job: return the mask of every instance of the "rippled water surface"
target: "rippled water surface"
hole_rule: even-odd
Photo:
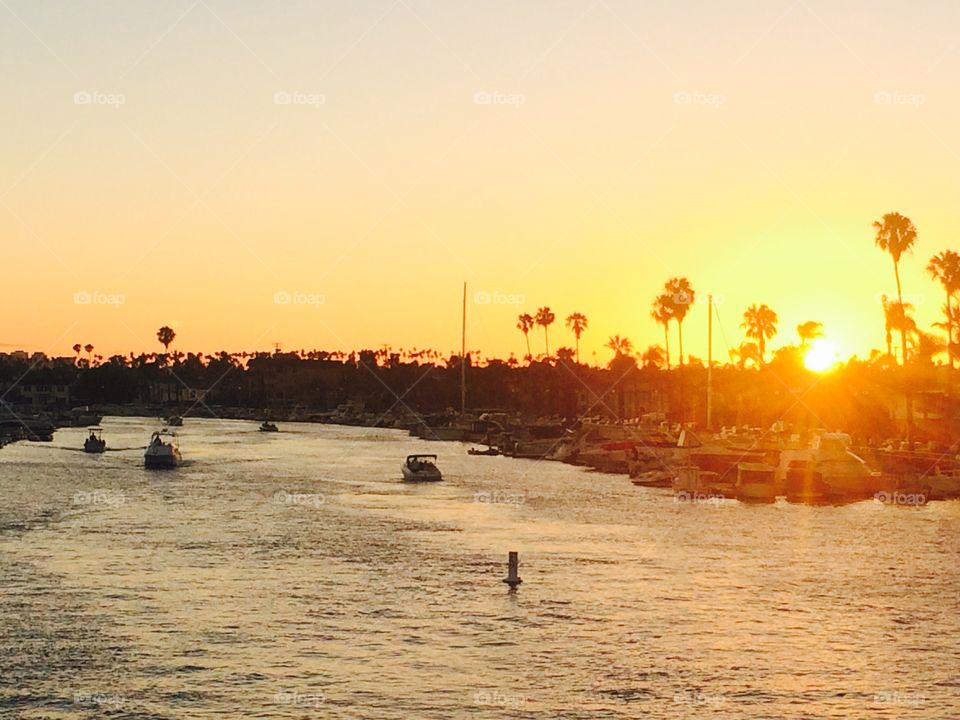
[[[868,502],[840,507],[677,503],[667,491],[635,488],[626,479],[553,463],[467,456],[459,443],[424,443],[398,431],[288,424],[277,435],[257,433],[255,423],[188,419],[180,434],[185,465],[174,472],[148,472],[139,467],[152,420],[106,418],[105,437],[115,450],[99,457],[82,454],[82,430],[58,430],[54,444],[19,443],[0,450],[0,716],[31,718],[503,718],[778,718],[960,718],[960,502],[896,508]],[[401,458],[417,450],[439,453],[445,483],[416,486],[399,483]],[[508,550],[520,551],[523,586],[512,596],[502,583]]]

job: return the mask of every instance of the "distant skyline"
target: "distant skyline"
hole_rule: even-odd
[[[716,294],[720,316],[713,352],[720,361],[745,338],[739,324],[748,305],[766,303],[780,314],[779,333],[769,347],[797,342],[796,325],[816,319],[843,358],[884,348],[883,294],[896,295],[890,257],[874,247],[872,222],[890,211],[908,215],[920,231],[916,251],[901,261],[903,292],[923,330],[940,319],[943,293],[924,270],[932,254],[960,247],[960,219],[954,209],[960,186],[959,8],[950,2],[684,2],[654,6],[617,0],[466,4],[406,0],[277,6],[242,0],[190,0],[156,4],[3,1],[0,5],[0,92],[5,110],[0,146],[0,237],[4,238],[5,311],[0,350],[24,349],[71,356],[73,343],[92,343],[99,354],[159,351],[155,330],[166,323],[178,332],[173,348],[188,351],[299,349],[431,348],[444,352],[459,349],[461,283],[469,282],[468,347],[505,358],[526,353],[515,316],[548,304],[558,317],[550,332],[550,350],[575,344],[563,318],[576,311],[590,318],[580,346],[584,362],[607,362],[610,335],[629,336],[636,350],[663,343],[662,329],[649,318],[651,302],[669,276],[686,276],[701,296]],[[707,306],[698,304],[684,323],[685,352],[706,358]],[[543,352],[543,332],[531,331],[533,352]]]

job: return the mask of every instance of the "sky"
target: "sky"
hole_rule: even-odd
[[[880,295],[895,293],[892,261],[873,245],[872,221],[893,210],[909,215],[920,231],[916,251],[901,262],[904,292],[923,328],[938,320],[945,297],[924,271],[931,254],[960,246],[960,217],[954,210],[960,184],[960,91],[960,6],[948,1],[760,0],[632,2],[617,0],[263,2],[226,0],[72,2],[1,0],[0,5],[0,224],[5,268],[0,350],[22,348],[69,356],[73,343],[93,344],[99,354],[158,351],[157,327],[171,325],[182,351],[395,348],[459,349],[462,283],[468,282],[468,348],[503,357],[526,352],[515,317],[547,304],[559,317],[550,334],[551,349],[574,342],[562,319],[577,310],[590,318],[581,349],[584,361],[609,361],[608,337],[627,336],[639,350],[664,338],[649,316],[651,302],[669,276],[687,276],[701,295],[715,294],[719,317],[713,353],[721,359],[743,340],[742,313],[752,303],[767,303],[780,315],[780,333],[770,346],[796,342],[796,324],[817,319],[843,358],[885,345]],[[707,356],[707,306],[698,303],[684,325],[685,351]],[[543,351],[543,334],[530,334],[534,352]]]

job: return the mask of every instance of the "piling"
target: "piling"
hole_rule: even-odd
[[[516,590],[518,586],[522,583],[522,579],[519,576],[518,571],[519,563],[518,552],[514,551],[510,551],[508,557],[508,576],[503,581],[504,583],[509,585],[511,590]]]

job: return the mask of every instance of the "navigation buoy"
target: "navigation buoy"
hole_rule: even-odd
[[[518,586],[522,583],[522,579],[519,577],[518,570],[519,563],[518,552],[514,551],[510,551],[508,557],[508,576],[503,581],[504,583],[509,585],[511,590],[516,590]]]

